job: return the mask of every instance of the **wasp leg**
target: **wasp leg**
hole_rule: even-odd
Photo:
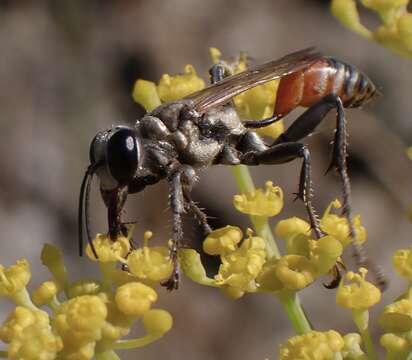
[[[297,158],[302,158],[303,162],[300,174],[299,187],[297,194],[297,198],[301,199],[305,204],[309,217],[311,225],[318,239],[323,235],[319,226],[319,220],[312,205],[311,201],[313,193],[311,177],[310,153],[308,148],[303,144],[296,142],[289,142],[287,143],[279,144],[262,151],[251,151],[244,153],[241,157],[241,162],[246,165],[273,164],[280,164],[292,161]]]
[[[171,242],[169,248],[171,260],[173,264],[173,271],[171,277],[161,285],[165,286],[169,290],[173,290],[178,288],[179,282],[178,250],[182,241],[183,237],[182,214],[185,214],[185,209],[184,188],[190,189],[196,179],[196,175],[194,169],[187,165],[184,165],[173,171],[168,178],[170,189],[170,204],[172,212],[172,229]]]
[[[284,117],[280,114],[277,114],[269,118],[267,118],[260,120],[254,120],[244,121],[242,122],[245,127],[248,128],[255,128],[253,129],[265,127],[270,125],[276,122],[281,120]]]
[[[107,207],[108,211],[108,231],[110,238],[114,241],[119,234],[123,233],[124,228],[121,219],[122,211],[127,198],[128,192],[127,187],[117,188],[113,190],[105,190],[101,189],[102,197]]]
[[[322,121],[331,109],[336,108],[337,112],[336,129],[334,137],[331,163],[326,172],[333,168],[337,170],[342,182],[343,204],[342,213],[347,218],[351,237],[354,239],[353,244],[354,251],[353,255],[358,266],[364,266],[369,268],[373,273],[379,286],[384,290],[387,286],[386,281],[381,271],[377,265],[368,260],[364,250],[357,240],[356,232],[353,222],[351,200],[351,190],[350,181],[347,170],[347,138],[346,123],[343,104],[339,96],[331,94],[325,97],[319,102],[307,110],[276,140],[275,144],[279,144],[292,141],[297,141],[309,135]]]
[[[188,205],[189,209],[192,213],[193,215],[202,227],[204,234],[207,235],[212,232],[212,229],[207,220],[207,216],[201,208],[193,201],[191,197],[190,192],[187,188],[183,188],[183,191],[186,202]]]
[[[213,65],[212,66],[209,70],[211,84],[214,84],[222,80],[226,77],[233,75],[233,71],[230,69],[229,65],[222,61],[218,63]]]

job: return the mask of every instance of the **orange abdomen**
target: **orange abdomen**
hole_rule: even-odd
[[[276,115],[286,115],[298,106],[309,107],[320,101],[325,96],[331,93],[341,96],[345,78],[345,71],[344,67],[336,67],[328,58],[321,58],[305,69],[286,76],[281,79],[278,88],[274,113]]]

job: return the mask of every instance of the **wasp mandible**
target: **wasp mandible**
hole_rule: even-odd
[[[90,144],[90,162],[81,185],[79,204],[79,250],[82,255],[83,209],[86,214],[86,233],[93,253],[97,257],[91,238],[88,222],[88,202],[91,180],[95,173],[99,177],[101,194],[108,211],[108,225],[110,238],[115,240],[118,234],[128,232],[121,220],[121,212],[128,195],[142,191],[145,187],[166,179],[169,185],[172,216],[172,228],[170,254],[174,267],[171,277],[164,285],[169,289],[177,289],[179,281],[177,253],[183,237],[182,224],[182,213],[190,212],[198,220],[206,233],[211,231],[206,215],[191,198],[191,190],[197,178],[196,173],[199,169],[214,165],[253,165],[286,163],[298,158],[303,159],[297,195],[305,204],[311,225],[317,237],[322,236],[317,217],[311,203],[312,195],[310,152],[307,146],[300,141],[313,132],[331,109],[337,110],[337,122],[333,145],[332,159],[329,169],[336,168],[342,180],[343,187],[344,213],[349,220],[351,235],[355,235],[352,219],[350,199],[350,184],[346,166],[346,130],[344,107],[357,107],[363,104],[375,94],[376,88],[370,79],[356,68],[334,58],[322,56],[311,47],[233,75],[227,63],[223,62],[214,65],[210,70],[212,85],[181,100],[163,104],[138,120],[134,127],[118,126],[99,132]],[[247,90],[275,79],[280,79],[273,116],[262,120],[241,122],[232,104],[233,97]],[[267,126],[281,119],[298,106],[308,107],[274,143],[267,145],[259,135],[250,129]],[[358,264],[365,264],[366,259],[360,247],[356,244],[355,251]]]

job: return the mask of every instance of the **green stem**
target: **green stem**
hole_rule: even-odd
[[[28,292],[26,288],[24,288],[21,290],[9,296],[14,301],[16,305],[21,306],[23,306],[31,310],[35,311],[39,311],[40,309],[35,306],[32,301]]]
[[[301,305],[298,296],[295,294],[289,294],[285,296],[277,296],[282,304],[293,327],[296,333],[300,335],[304,334],[312,330],[311,324],[307,318]]]
[[[360,333],[362,340],[363,344],[364,344],[367,355],[368,360],[377,360],[378,358],[378,356],[374,347],[374,346],[368,327],[366,330],[362,331],[360,331]]]
[[[156,334],[149,334],[145,336],[139,338],[128,340],[120,340],[115,343],[113,347],[115,349],[128,349],[139,348],[147,345],[158,340],[159,339],[165,334],[163,333],[160,333]]]
[[[104,291],[111,293],[112,289],[111,282],[113,273],[116,267],[116,263],[114,262],[101,262],[100,260],[99,264],[99,268],[101,272],[102,276],[102,287]]]
[[[357,327],[362,339],[362,343],[363,343],[367,354],[368,360],[377,360],[378,356],[375,350],[373,342],[369,332],[368,324],[369,322],[369,311],[366,309],[352,309],[352,317]]]
[[[0,358],[6,358],[7,360],[8,356],[8,352],[6,351],[0,351]]]
[[[289,293],[278,296],[296,333],[299,334],[304,334],[312,329],[301,305],[299,298],[296,293]],[[279,258],[281,255],[268,222],[267,218],[265,218],[254,216],[250,216],[254,228],[257,234],[263,238],[266,241],[268,257],[272,257]],[[232,168],[238,187],[241,193],[247,193],[256,190],[248,168],[243,165],[239,165]]]
[[[96,353],[95,356],[96,360],[120,360],[120,358],[114,351],[110,350],[108,351],[103,352],[99,353]]]

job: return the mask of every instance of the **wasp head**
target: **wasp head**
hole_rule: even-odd
[[[140,163],[141,151],[139,140],[136,136],[135,131],[131,128],[123,126],[117,126],[115,127],[98,133],[91,142],[90,149],[90,158],[91,166],[95,168],[95,171],[100,179],[100,185],[102,189],[109,190],[128,185],[132,179]]]
[[[99,132],[92,141],[90,147],[90,164],[85,173],[80,190],[78,219],[79,233],[79,254],[82,255],[83,241],[83,236],[82,232],[83,226],[83,208],[85,215],[85,224],[88,241],[96,258],[98,257],[91,241],[91,236],[89,226],[89,200],[91,184],[94,173],[99,177],[101,192],[109,213],[109,231],[112,236],[117,234],[120,221],[120,213],[127,196],[127,186],[132,180],[141,162],[141,145],[134,129],[126,126],[117,126],[110,129]]]

